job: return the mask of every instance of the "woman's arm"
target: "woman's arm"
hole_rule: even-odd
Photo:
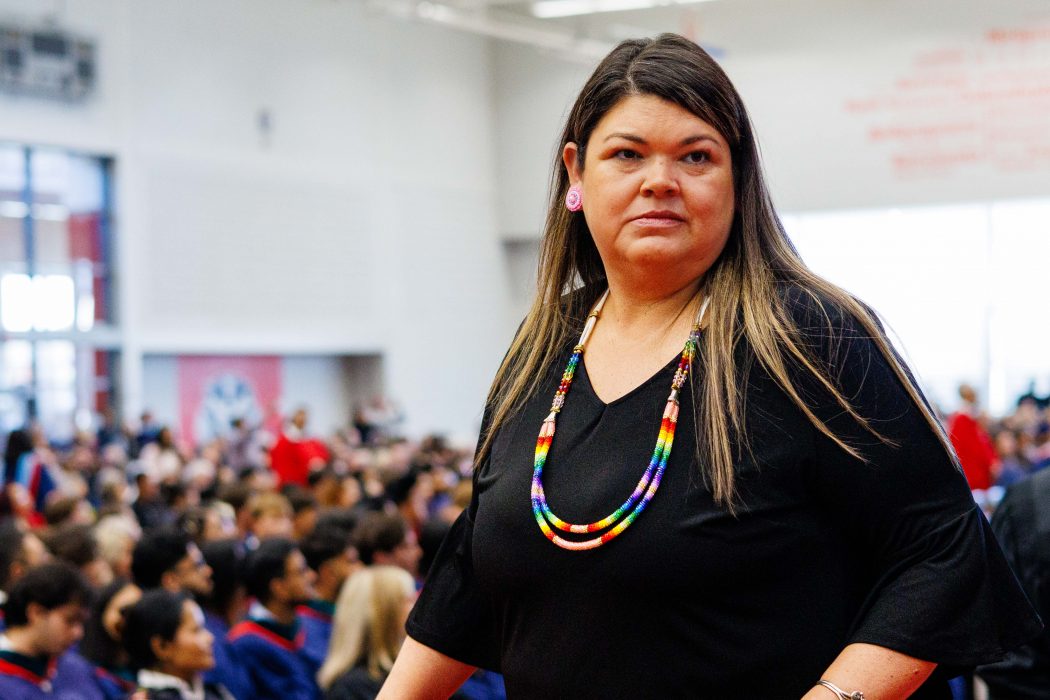
[[[474,672],[475,667],[455,660],[416,641],[412,637],[407,637],[398,655],[394,665],[376,700],[446,700]]]
[[[887,648],[870,644],[856,643],[847,646],[823,674],[822,679],[829,681],[847,693],[862,691],[866,700],[903,700],[915,692],[934,670],[936,664],[911,657]],[[835,693],[825,686],[815,685],[802,700],[835,700]]]

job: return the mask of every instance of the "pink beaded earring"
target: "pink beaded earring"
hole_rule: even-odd
[[[569,188],[565,198],[565,204],[568,210],[572,212],[579,212],[582,208],[582,193],[579,187],[574,185]]]

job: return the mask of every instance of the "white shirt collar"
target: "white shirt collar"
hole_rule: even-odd
[[[198,677],[192,686],[179,678],[153,670],[143,669],[138,672],[138,685],[144,689],[164,689],[173,688],[178,690],[184,700],[205,700],[205,692],[202,680]]]
[[[257,601],[253,601],[248,612],[248,617],[259,620],[276,620],[275,615]]]

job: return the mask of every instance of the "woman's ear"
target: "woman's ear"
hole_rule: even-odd
[[[576,143],[569,142],[564,145],[562,156],[565,167],[569,177],[570,185],[579,185],[582,178],[582,169],[579,161],[580,151]]]

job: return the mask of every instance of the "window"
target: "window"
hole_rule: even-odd
[[[88,426],[92,412],[104,410],[112,400],[110,370],[116,348],[98,331],[113,330],[115,316],[111,301],[112,273],[110,263],[111,181],[112,163],[110,159],[50,149],[0,143],[0,325],[5,337],[0,343],[0,429],[9,430],[36,418],[48,434],[60,440],[71,437],[77,426]]]
[[[785,226],[806,263],[819,274],[855,294],[879,313],[931,400],[947,411],[957,405],[956,388],[961,381],[978,387],[983,402],[994,413],[1003,413],[1034,382],[1042,394],[1050,390],[1050,365],[1044,351],[1050,341],[1050,328],[1043,323],[1043,266],[1050,257],[1050,201],[950,205],[896,209],[807,213],[784,216]]]

